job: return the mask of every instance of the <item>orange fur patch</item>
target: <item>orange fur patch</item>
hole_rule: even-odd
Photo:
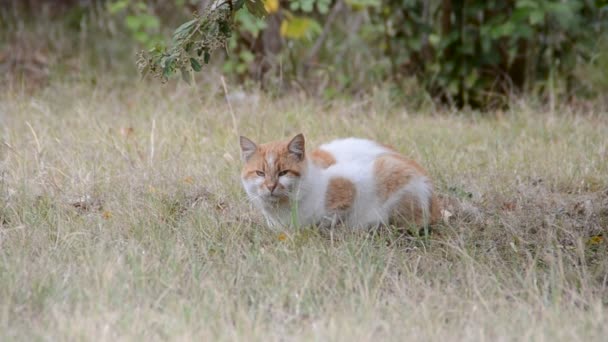
[[[398,225],[409,224],[414,224],[420,226],[424,224],[424,218],[422,209],[419,204],[417,199],[410,195],[405,195],[399,202],[391,214],[391,223]],[[429,211],[428,224],[436,224],[441,218],[441,205],[439,200],[436,195],[433,194],[431,198]]]
[[[394,193],[405,186],[414,176],[421,175],[426,175],[426,171],[419,164],[395,152],[377,158],[374,165],[374,170],[377,186],[377,191],[380,198],[385,201]],[[407,194],[399,200],[397,205],[391,214],[391,222],[398,223],[406,223],[420,225],[424,224],[423,211],[417,198]],[[440,220],[441,216],[441,204],[436,195],[432,193],[429,205],[429,224],[433,224]]]
[[[442,204],[439,198],[434,193],[431,198],[430,219],[430,224],[434,224],[441,220],[442,216],[441,212],[442,208]]]
[[[349,180],[345,178],[341,177],[335,177],[330,179],[327,190],[326,201],[326,207],[330,210],[346,210],[352,207],[355,199],[356,191],[355,185]]]
[[[327,168],[336,163],[336,160],[332,154],[326,151],[320,149],[316,149],[311,152],[310,157],[313,163],[319,167],[326,169]]]
[[[385,201],[394,193],[405,186],[414,176],[421,175],[426,175],[426,171],[417,163],[397,153],[391,153],[377,158],[374,165],[374,172],[376,180],[378,196]],[[403,223],[406,222],[418,225],[424,224],[423,211],[416,197],[406,194],[400,199],[391,216],[391,221]],[[441,205],[435,194],[431,194],[428,223],[432,224],[438,221],[441,215]]]
[[[397,154],[389,154],[378,157],[374,163],[374,173],[376,181],[377,191],[380,198],[385,201],[394,193],[405,186],[409,182],[412,177],[421,173],[418,165]]]
[[[391,223],[399,226],[404,225],[412,224],[419,225],[423,225],[423,212],[420,206],[417,198],[410,194],[405,194],[399,201],[391,213]]]

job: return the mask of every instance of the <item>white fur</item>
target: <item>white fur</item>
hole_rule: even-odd
[[[271,153],[268,153],[268,154],[266,158],[267,163],[269,166],[274,165],[275,157],[275,155]]]
[[[253,203],[263,211],[269,225],[277,226],[333,225],[340,222],[352,228],[366,228],[388,223],[391,213],[401,198],[413,195],[422,206],[424,222],[428,222],[432,189],[429,179],[423,175],[415,177],[387,200],[383,201],[378,197],[374,172],[374,163],[377,158],[392,151],[374,141],[356,138],[334,140],[319,147],[335,156],[336,163],[326,169],[316,166],[309,159],[306,170],[298,181],[291,177],[280,177],[278,181],[288,189],[292,206],[276,206],[267,200],[270,194],[266,187],[260,187],[264,180],[262,176],[251,180],[242,179],[243,185]],[[333,177],[342,177],[348,179],[355,185],[356,195],[352,209],[343,213],[333,213],[326,210],[325,203],[328,184]],[[294,212],[297,217],[294,223]]]
[[[341,139],[335,140],[329,143],[321,145],[319,148],[329,152],[333,155],[336,160],[336,165],[341,164],[345,162],[358,161],[362,163],[373,161],[379,156],[390,151],[389,149],[371,140],[350,137],[352,138]]]

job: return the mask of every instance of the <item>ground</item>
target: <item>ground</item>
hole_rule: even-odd
[[[30,94],[18,87],[5,88],[0,97],[0,340],[384,340],[529,340],[600,341],[608,334],[608,115],[596,112],[576,113],[567,108],[546,109],[522,101],[509,110],[485,114],[427,109],[416,114],[390,103],[380,93],[367,99],[323,103],[296,96],[281,98],[239,94],[227,106],[221,91],[209,92],[185,85],[99,82],[95,85],[67,79]],[[312,229],[274,231],[266,229],[260,216],[249,205],[239,182],[239,133],[260,141],[288,137],[303,131],[310,147],[337,137],[356,136],[376,139],[417,160],[427,168],[446,206],[445,222],[433,228],[428,236],[393,228],[374,232],[352,231],[344,227],[331,232]]]

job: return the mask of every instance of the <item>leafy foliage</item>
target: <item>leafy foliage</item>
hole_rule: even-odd
[[[598,65],[596,47],[598,40],[607,33],[607,8],[605,0],[590,1],[574,0],[511,0],[507,1],[459,0],[296,0],[292,1],[258,0],[222,1],[218,0],[200,16],[178,27],[168,49],[159,45],[141,54],[138,63],[143,74],[150,73],[164,80],[179,69],[185,81],[191,80],[191,71],[198,71],[209,61],[212,51],[219,47],[226,47],[229,52],[224,61],[224,71],[244,77],[266,72],[280,64],[281,77],[291,77],[299,83],[308,76],[312,65],[325,67],[329,76],[343,85],[338,89],[358,87],[380,79],[391,80],[398,84],[410,84],[413,77],[434,98],[458,106],[484,107],[504,104],[511,94],[521,92],[558,96],[571,94],[584,83],[580,75],[581,63]],[[348,72],[353,70],[367,74],[356,83]],[[359,65],[353,66],[342,62],[345,56],[353,57]],[[129,26],[135,29],[147,24],[136,22]],[[269,20],[261,20],[269,13]],[[330,39],[334,45],[325,44]]]
[[[552,0],[472,1],[452,0],[430,1],[410,1],[394,0],[384,7],[382,20],[386,25],[384,50],[391,60],[392,72],[396,77],[411,75],[416,75],[432,94],[461,106],[467,104],[482,106],[499,102],[503,95],[520,90],[533,90],[535,85],[544,84],[548,86],[552,76],[559,74],[572,81],[572,71],[578,62],[587,58],[597,36],[606,27],[605,16],[600,9],[602,4],[575,0],[560,1]]]
[[[322,29],[320,25],[313,19],[301,16],[299,17],[295,16],[291,16],[282,21],[280,29],[280,32],[283,37],[295,39],[299,39],[308,38],[312,35],[321,33]]]
[[[144,77],[149,73],[165,81],[173,74],[179,70],[184,81],[190,83],[191,78],[191,71],[201,71],[203,63],[208,65],[212,51],[225,46],[233,31],[235,13],[244,7],[253,15],[261,18],[266,15],[263,1],[259,0],[215,0],[203,15],[196,15],[194,19],[182,24],[174,31],[170,48],[165,48],[160,44],[147,51],[140,52],[137,63],[140,72]]]

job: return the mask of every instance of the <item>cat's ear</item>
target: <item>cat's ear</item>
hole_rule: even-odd
[[[257,150],[257,145],[251,140],[243,136],[240,136],[239,141],[240,141],[241,153],[242,158],[245,162],[249,160]]]
[[[295,156],[300,161],[304,159],[305,153],[305,140],[304,136],[301,133],[297,135],[288,143],[288,149],[289,153]]]

